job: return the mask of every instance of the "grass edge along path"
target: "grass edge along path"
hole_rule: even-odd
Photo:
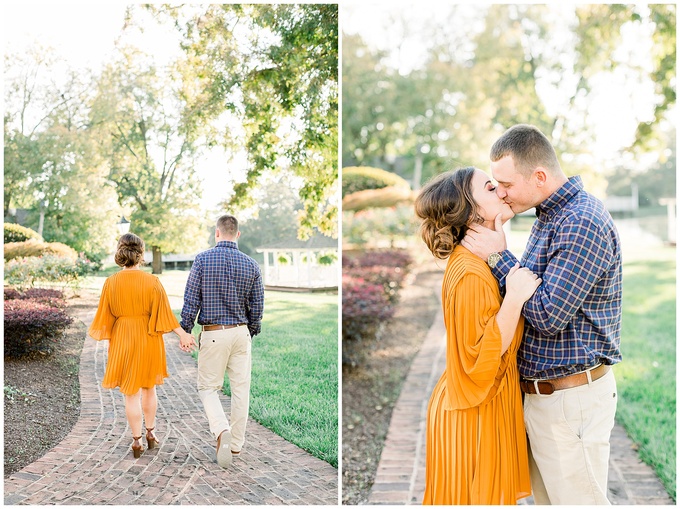
[[[253,339],[250,417],[283,438],[337,468],[338,461],[338,294],[316,293],[291,293],[267,291],[265,295],[265,310],[261,333]],[[228,378],[225,374],[224,393],[230,395]],[[197,325],[193,332],[197,338],[200,329]]]
[[[615,366],[619,397],[616,419],[624,427],[631,438],[638,446],[639,458],[653,468],[671,497],[676,500],[676,271],[676,248],[659,248],[640,256],[624,257],[623,274],[623,312],[621,346],[623,362]]]

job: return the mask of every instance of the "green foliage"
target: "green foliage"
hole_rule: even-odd
[[[354,213],[343,208],[343,240],[347,243],[364,247],[374,247],[384,244],[392,246],[399,240],[412,238],[419,227],[411,206],[400,205],[395,207],[369,209]]]
[[[192,119],[194,128],[203,130],[212,143],[221,143],[230,148],[245,145],[250,162],[244,182],[236,182],[225,208],[245,209],[254,203],[252,192],[261,176],[286,166],[305,181],[298,192],[304,209],[299,218],[300,237],[307,238],[316,226],[323,233],[336,233],[337,206],[332,201],[338,176],[337,159],[338,4],[253,5],[214,4],[203,8],[198,15],[181,16],[181,9],[163,7],[159,11],[173,18],[183,37],[186,54],[183,71],[196,85],[184,95],[188,110],[198,112]],[[244,128],[243,139],[236,139],[215,122],[227,112]],[[234,34],[233,26],[246,27],[248,45],[241,44]]]
[[[86,73],[64,68],[63,63],[57,72],[55,59],[49,51],[32,49],[24,53],[6,56],[7,87],[5,100],[6,108],[4,139],[5,214],[10,206],[29,209],[28,225],[37,228],[41,214],[44,220],[43,236],[46,241],[60,241],[92,257],[101,258],[114,240],[116,218],[119,214],[113,189],[105,183],[106,172],[88,116],[90,84]]]
[[[386,171],[380,168],[366,167],[345,167],[342,171],[342,194],[343,198],[348,195],[360,191],[374,189],[380,189],[385,187],[392,186],[407,189],[411,189],[408,182],[394,173]]]
[[[317,263],[320,265],[331,265],[337,261],[338,257],[335,253],[331,252],[327,252],[329,253],[319,253],[318,257],[317,258]]]
[[[81,278],[91,272],[94,268],[90,263],[80,258],[74,261],[62,257],[51,255],[45,255],[40,257],[15,258],[5,264],[4,278],[7,283],[18,288],[32,287],[37,283],[53,283],[63,286],[69,286],[77,290],[81,282]]]
[[[6,243],[4,246],[4,259],[7,261],[17,258],[30,257],[39,257],[47,254],[65,258],[74,263],[78,258],[78,253],[70,247],[62,243],[57,242],[47,243],[34,238],[23,242],[18,242]]]
[[[296,238],[298,231],[297,215],[301,212],[302,206],[290,175],[283,172],[275,176],[264,176],[261,188],[253,193],[256,198],[257,206],[257,212],[253,217],[240,221],[240,229],[242,233],[239,239],[239,247],[243,252],[256,259],[262,260],[262,254],[255,252],[257,248],[264,245],[277,243]]]
[[[676,72],[676,6],[672,4],[656,4],[647,6],[650,11],[627,5],[598,5],[590,4],[580,6],[576,11],[579,22],[575,32],[578,37],[577,49],[578,57],[575,68],[584,74],[574,95],[589,91],[588,80],[599,72],[612,72],[616,67],[630,66],[626,58],[617,57],[616,53],[622,41],[622,30],[625,25],[639,25],[644,24],[651,27],[653,47],[649,56],[650,70],[646,75],[653,81],[656,95],[652,120],[639,121],[633,146],[638,149],[647,151],[656,149],[656,139],[662,135],[658,126],[676,102],[675,82]],[[640,70],[631,66],[631,73],[642,74]]]
[[[645,151],[659,153],[663,148],[663,130],[668,130],[668,113],[675,102],[675,5],[664,4],[645,6],[584,4],[574,8],[557,8],[553,5],[493,4],[473,10],[462,4],[445,7],[417,29],[412,28],[407,9],[386,9],[384,19],[374,21],[378,29],[388,26],[393,42],[385,51],[367,43],[360,34],[343,34],[343,161],[345,165],[378,166],[410,180],[426,181],[430,176],[460,166],[488,167],[488,150],[504,129],[515,123],[533,123],[553,141],[566,174],[597,174],[592,161],[593,141],[599,136],[590,117],[593,98],[591,92],[598,79],[616,72],[626,80],[625,87],[647,86],[651,80],[656,90],[655,105],[637,116],[645,120],[639,124],[635,148],[626,149],[627,156]],[[651,50],[646,60],[632,63],[623,32],[637,30],[651,34]],[[409,62],[407,47],[420,47],[422,58],[398,68],[397,62]]]
[[[104,70],[97,84],[97,92],[91,111],[91,121],[95,124],[110,168],[108,179],[114,183],[119,203],[129,210],[132,231],[141,237],[149,247],[155,247],[164,252],[190,252],[200,247],[200,238],[196,234],[204,224],[196,197],[198,184],[193,165],[197,147],[197,133],[191,126],[191,113],[186,108],[181,96],[181,84],[174,75],[164,73],[148,63],[141,51],[125,47]]]
[[[659,198],[675,198],[676,182],[677,178],[675,132],[674,130],[668,137],[669,146],[660,152],[660,160],[648,169],[637,173],[624,166],[616,168],[607,180],[607,195],[614,195],[627,196],[631,194],[631,184],[636,184],[638,188],[639,203],[641,207],[648,207],[658,205]]]
[[[29,228],[17,224],[9,223],[4,223],[4,243],[23,242],[30,239],[42,240],[42,237],[35,231]]]

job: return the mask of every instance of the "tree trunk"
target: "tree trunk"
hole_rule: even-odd
[[[152,246],[152,253],[153,257],[152,262],[152,274],[162,274],[162,253],[160,247],[156,246]]]

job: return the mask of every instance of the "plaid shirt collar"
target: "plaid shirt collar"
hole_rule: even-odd
[[[583,183],[580,176],[574,176],[569,178],[567,182],[549,197],[536,207],[536,215],[540,223],[547,223],[576,195],[583,190]]]
[[[238,246],[236,242],[232,241],[219,241],[215,246],[215,248],[227,248],[238,249]]]

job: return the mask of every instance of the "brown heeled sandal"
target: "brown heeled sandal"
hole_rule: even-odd
[[[136,459],[140,457],[142,452],[143,452],[143,447],[139,441],[141,440],[142,436],[138,436],[138,437],[133,436],[134,441],[132,445],[132,449],[134,458]]]
[[[154,427],[150,428],[146,428],[147,432],[146,434],[146,438],[148,446],[148,449],[152,449],[156,447],[159,443],[159,442],[153,431],[156,428]]]

